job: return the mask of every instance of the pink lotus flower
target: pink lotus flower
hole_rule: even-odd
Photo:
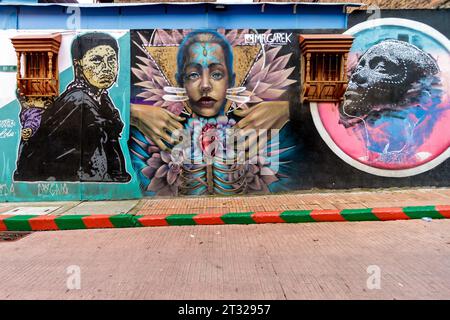
[[[148,167],[143,169],[142,173],[152,180],[150,184],[147,188],[147,191],[152,191],[159,195],[178,195],[178,188],[180,184],[180,175],[182,171],[183,160],[183,156],[179,151],[175,150],[170,153],[163,151],[159,153],[154,153],[151,158],[147,160]]]

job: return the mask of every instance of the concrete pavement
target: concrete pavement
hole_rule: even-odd
[[[285,224],[194,226],[176,226],[153,228],[35,232],[14,242],[0,241],[0,299],[381,299],[450,299],[450,220],[428,220]],[[149,215],[195,212],[249,211],[303,209],[337,209],[373,207],[450,205],[450,189],[415,189],[366,192],[339,192],[223,198],[146,199],[126,202],[16,203],[0,203],[0,214],[19,206],[57,206],[52,214],[94,214],[93,208],[100,214],[116,214],[121,213]],[[369,286],[372,279],[379,279],[380,289]],[[74,279],[79,282],[81,288],[73,287]]]
[[[0,242],[0,299],[450,299],[450,220],[435,220],[428,222],[421,220],[410,221],[283,224],[256,225],[190,226],[130,229],[88,230],[37,232],[15,242]],[[380,270],[380,289],[371,289],[366,285],[374,266]],[[68,288],[74,267],[79,270],[80,289]]]

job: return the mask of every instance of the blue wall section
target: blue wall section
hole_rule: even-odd
[[[341,5],[298,5],[294,14],[294,5],[264,5],[264,13],[261,5],[230,5],[221,10],[210,4],[192,4],[188,5],[152,5],[130,6],[94,7],[80,7],[81,18],[80,23],[80,29],[129,29],[152,28],[224,28],[228,29],[241,28],[270,29],[346,29],[346,15]],[[68,18],[74,13],[73,8],[59,5],[43,6],[10,5],[0,7],[0,28],[5,29],[37,29],[67,29]]]

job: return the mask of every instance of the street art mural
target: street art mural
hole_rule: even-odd
[[[132,30],[132,71],[133,75],[131,104],[133,129],[130,145],[134,166],[138,172],[144,192],[151,195],[234,194],[260,192],[269,192],[288,181],[290,177],[282,173],[281,166],[289,165],[290,161],[283,163],[283,159],[293,145],[287,147],[280,143],[280,136],[286,135],[285,126],[289,119],[289,108],[296,103],[294,86],[298,81],[298,65],[293,52],[298,51],[297,41],[293,32],[270,30],[259,31],[241,30],[158,30]],[[183,142],[179,144],[174,136],[176,131]]]
[[[59,52],[59,78],[60,94],[52,100],[20,95],[16,88],[15,73],[2,74],[4,80],[13,81],[11,93],[3,96],[0,108],[0,119],[10,119],[11,136],[2,140],[2,160],[1,177],[7,187],[1,196],[10,200],[53,199],[80,199],[135,198],[141,195],[137,183],[132,181],[134,173],[129,156],[127,144],[129,128],[129,91],[127,90],[129,82],[129,33],[126,31],[88,32],[62,32],[61,45]],[[17,32],[4,32],[2,42],[9,43],[8,48],[12,57],[16,55],[10,43],[10,39],[17,36]],[[22,35],[45,35],[45,32],[34,31],[18,33]],[[23,66],[35,62],[22,59],[22,68],[31,68],[35,65]],[[40,82],[38,77],[34,83]]]
[[[124,125],[116,108],[108,94],[108,89],[117,81],[119,48],[116,39],[106,33],[87,33],[74,38],[71,47],[74,71],[74,80],[69,84],[64,92],[45,110],[34,106],[22,105],[22,110],[20,115],[22,128],[22,136],[14,179],[18,181],[75,181],[108,182],[127,182],[132,178],[126,171],[125,159],[119,142]]]
[[[450,136],[447,131],[450,124],[450,47],[449,40],[439,32],[425,24],[403,19],[379,19],[361,23],[344,32],[355,37],[347,65],[348,83],[341,103],[300,103],[301,87],[299,34],[317,33],[322,30],[283,30],[225,29],[203,30],[165,29],[77,31],[0,30],[1,61],[0,78],[3,88],[0,97],[0,201],[22,201],[128,199],[146,196],[176,196],[265,194],[317,188],[321,189],[420,186],[447,186],[450,179]],[[49,35],[54,33],[61,34],[61,43],[57,56],[58,88],[51,100],[25,99],[18,94],[17,70],[26,67],[19,63],[11,39],[19,35]],[[343,30],[326,30],[337,34]],[[31,66],[39,74],[39,68]]]
[[[424,24],[402,19],[381,19],[362,23],[345,32],[353,35],[355,39],[350,55],[348,72],[350,80],[343,101],[340,105],[332,105],[324,103],[312,106],[313,119],[322,137],[334,152],[345,161],[359,169],[375,175],[391,177],[402,177],[415,175],[431,169],[446,160],[449,156],[450,136],[447,131],[450,120],[450,108],[449,97],[450,71],[449,40],[438,32]]]

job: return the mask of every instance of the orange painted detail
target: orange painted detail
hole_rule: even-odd
[[[313,210],[310,214],[311,218],[318,222],[333,222],[346,221],[344,217],[340,214],[340,210]]]
[[[11,215],[0,215],[0,231],[6,231],[8,230],[6,225],[4,224],[3,220],[7,218],[11,217]]]
[[[435,206],[436,210],[443,216],[446,218],[450,218],[450,205],[438,205],[440,206]]]
[[[28,220],[31,228],[34,231],[42,231],[55,230],[59,230],[59,228],[55,222],[55,218],[57,218],[57,216],[37,216],[39,217],[32,218]]]
[[[404,213],[402,208],[397,208],[393,207],[395,208],[376,208],[372,209],[372,213],[379,219],[383,221],[394,220],[406,220],[411,218]]]
[[[167,226],[169,225],[167,221],[166,222],[166,217],[170,215],[164,214],[158,214],[156,215],[147,215],[139,218],[138,220],[142,225],[143,226],[147,227],[154,226]]]
[[[85,224],[86,228],[90,229],[93,228],[114,228],[114,226],[110,220],[111,215],[90,215],[92,216],[87,216],[82,218],[83,223]]]
[[[267,212],[256,212],[251,215],[251,218],[257,223],[285,223],[285,221],[279,215],[283,212],[281,211],[271,211]]]
[[[221,213],[206,213],[202,214],[199,214],[193,217],[193,219],[197,224],[202,225],[213,225],[224,224],[224,221],[220,218],[225,214]]]

